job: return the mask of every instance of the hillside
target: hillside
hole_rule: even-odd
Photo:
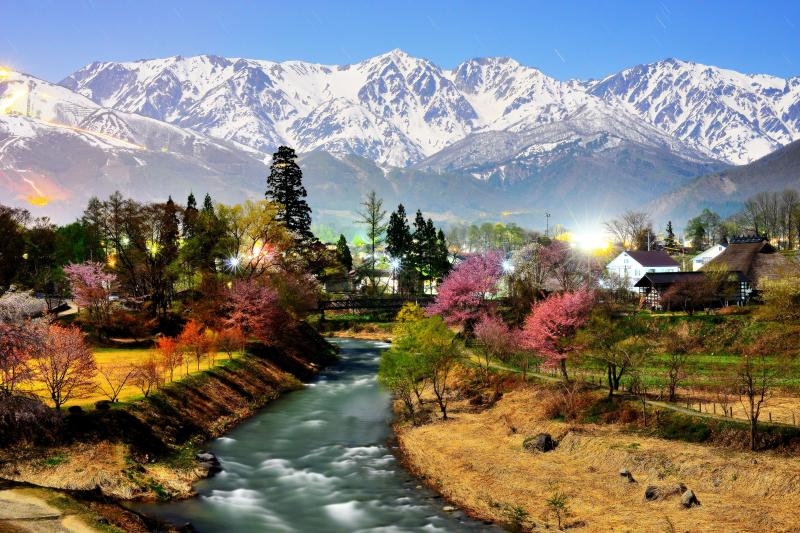
[[[718,212],[724,216],[731,214],[740,208],[743,201],[753,194],[763,191],[779,191],[787,188],[800,189],[800,141],[796,141],[750,164],[699,177],[680,188],[657,199],[649,204],[647,208],[656,218],[663,219],[670,216],[679,221],[684,221],[707,207]]]

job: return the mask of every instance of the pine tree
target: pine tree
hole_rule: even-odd
[[[183,222],[183,234],[184,238],[188,238],[193,237],[198,215],[198,211],[195,196],[190,191],[190,193],[187,199],[187,204],[184,211]]]
[[[672,222],[668,221],[666,232],[666,236],[664,242],[664,247],[667,252],[671,255],[677,254],[680,250],[680,247],[675,238]]]
[[[415,269],[418,274],[419,280],[423,285],[423,291],[425,282],[434,279],[434,267],[436,248],[436,230],[431,219],[426,220],[419,209],[415,215],[414,230],[412,238],[412,262]]]
[[[397,210],[391,214],[387,228],[386,235],[386,250],[389,255],[402,261],[406,259],[411,250],[412,242],[412,237],[405,209],[403,205],[399,204]]]
[[[351,272],[353,265],[353,261],[349,246],[345,237],[343,234],[340,234],[336,247],[338,259],[347,272]]]
[[[311,210],[306,201],[307,193],[302,183],[302,172],[296,161],[297,157],[294,150],[285,146],[280,146],[277,152],[273,154],[273,159],[267,179],[266,197],[280,205],[277,219],[285,224],[286,228],[292,232],[299,244],[306,245],[314,240],[314,236],[311,230]]]
[[[439,229],[437,235],[436,243],[435,266],[435,278],[438,282],[448,275],[452,266],[449,260],[449,252],[446,238],[442,229]]]

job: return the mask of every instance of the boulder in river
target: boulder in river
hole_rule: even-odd
[[[200,466],[206,470],[209,477],[214,475],[222,471],[220,463],[217,457],[213,453],[207,452],[202,452],[195,455],[196,459],[200,462]]]
[[[535,436],[526,438],[523,444],[524,449],[531,451],[547,452],[555,449],[558,444],[558,442],[552,438],[550,434],[546,433],[540,433]]]

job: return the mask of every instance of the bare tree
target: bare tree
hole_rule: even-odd
[[[150,358],[135,365],[132,377],[133,382],[141,391],[144,397],[147,398],[152,390],[159,387],[162,381],[160,369],[157,360],[152,355]]]
[[[130,365],[110,365],[97,368],[98,372],[103,379],[96,389],[109,399],[112,403],[116,403],[122,390],[130,379],[134,373],[134,367]]]
[[[629,210],[618,218],[604,223],[606,229],[615,239],[620,244],[625,248],[629,249],[633,247],[641,250],[641,244],[642,236],[644,236],[646,247],[646,241],[648,236],[652,236],[652,222],[649,215],[644,212]]]

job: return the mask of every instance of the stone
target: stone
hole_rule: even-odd
[[[700,506],[700,503],[693,491],[691,489],[687,489],[682,495],[681,499],[681,503],[684,507],[689,508],[696,505]]]
[[[202,452],[195,455],[196,459],[201,462],[207,462],[217,464],[219,464],[219,460],[217,458],[213,453],[206,452]]]
[[[523,446],[526,450],[531,451],[547,452],[555,449],[558,444],[558,442],[553,439],[550,434],[544,433],[540,433],[533,437],[529,437],[523,442]]]
[[[447,505],[449,506],[445,506],[441,509],[445,512],[453,512],[457,510],[455,507],[451,506]]]
[[[636,481],[633,477],[630,471],[624,468],[619,470],[619,474],[621,477],[626,478],[629,483],[635,483]]]

